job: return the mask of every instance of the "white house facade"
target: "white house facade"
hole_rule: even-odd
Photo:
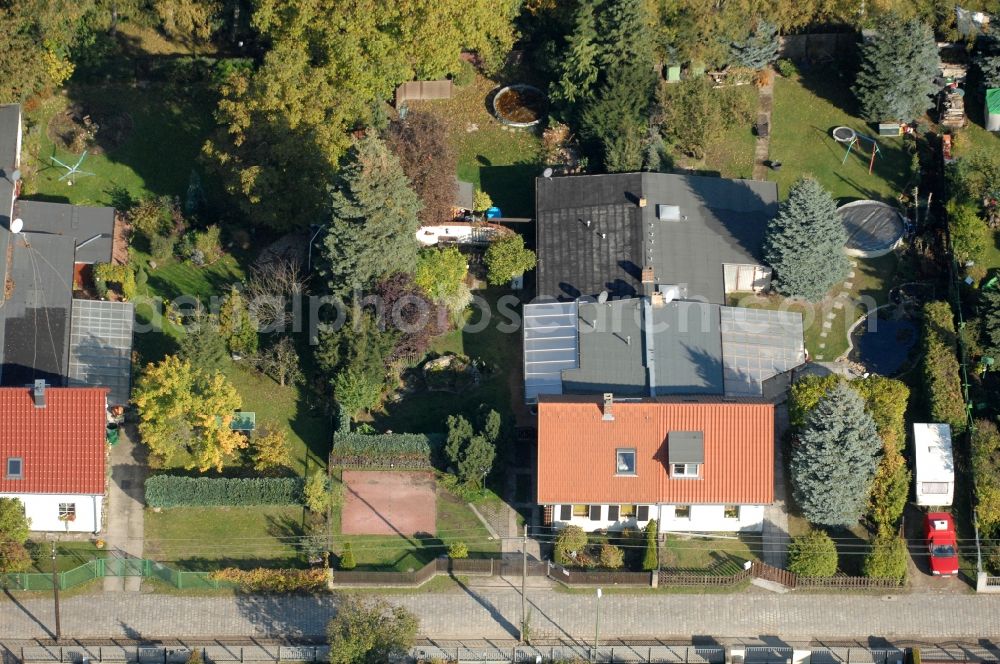
[[[774,466],[774,406],[760,399],[722,399],[714,397],[642,398],[615,399],[610,393],[601,400],[582,396],[540,395],[538,405],[538,503],[542,506],[546,524],[557,529],[572,524],[588,531],[644,528],[654,519],[660,532],[761,532],[766,507],[773,502]]]
[[[99,533],[103,527],[102,518],[107,482],[107,388],[49,387],[41,379],[32,387],[0,388],[0,409],[5,418],[0,434],[0,497],[16,498],[23,504],[32,531]]]
[[[0,498],[16,498],[24,505],[26,515],[30,521],[30,527],[32,531],[96,533],[102,529],[102,513],[105,495],[65,494],[23,494],[1,493]]]
[[[684,505],[664,504],[642,505],[593,505],[577,503],[553,505],[551,523],[556,527],[574,525],[588,531],[599,530],[615,531],[625,529],[644,529],[650,520],[657,520],[658,532],[760,532],[763,526],[765,505],[718,505],[698,504]]]

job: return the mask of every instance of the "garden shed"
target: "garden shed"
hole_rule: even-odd
[[[986,91],[986,97],[984,114],[985,120],[985,128],[990,131],[1000,131],[1000,88],[991,88]]]

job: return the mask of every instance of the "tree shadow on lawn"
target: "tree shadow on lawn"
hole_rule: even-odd
[[[827,101],[840,110],[855,118],[859,116],[860,110],[856,98],[851,90],[855,76],[855,70],[853,61],[847,61],[847,67],[840,67],[824,64],[814,64],[808,67],[800,67],[799,81],[803,87],[818,97]]]
[[[534,179],[541,174],[539,163],[522,162],[509,165],[494,166],[490,165],[480,165],[480,188],[490,194],[495,206],[500,208],[504,217],[534,217]]]
[[[120,85],[75,85],[70,87],[68,97],[70,102],[97,108],[107,106],[107,99],[114,99],[115,110],[129,115],[133,122],[132,129],[122,142],[103,155],[111,162],[128,166],[142,181],[142,187],[156,195],[185,195],[191,171],[200,155],[202,146],[215,124],[212,117],[215,96],[207,85],[191,83],[186,94],[177,94],[176,87],[168,83],[154,83],[140,90]],[[200,88],[201,94],[190,94]]]

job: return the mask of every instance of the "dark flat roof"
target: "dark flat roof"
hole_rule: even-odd
[[[569,300],[606,291],[613,297],[632,297],[642,292],[641,273],[644,266],[654,267],[655,284],[687,284],[689,298],[704,298],[719,305],[724,303],[724,264],[759,264],[766,224],[777,213],[777,188],[775,183],[662,173],[631,173],[540,178],[536,179],[536,244],[538,256],[538,297]],[[678,206],[682,219],[675,221],[658,220],[658,205]],[[646,206],[638,206],[644,197]]]
[[[579,351],[579,368],[562,370],[563,390],[568,393],[596,393],[611,392],[621,395],[647,396],[648,392],[644,362],[644,343],[641,324],[642,299],[635,298],[612,301],[602,304],[594,302],[580,302],[578,309]]]
[[[12,287],[2,309],[3,330],[0,383],[6,386],[22,386],[44,378],[50,385],[63,386],[67,370],[72,292],[74,244],[73,239],[55,235],[22,233],[15,236],[5,229],[1,233],[5,236],[3,244],[11,243],[13,260],[9,272]]]
[[[17,140],[21,114],[19,104],[0,105],[0,168],[8,175],[7,171],[14,168],[18,160],[18,149]]]
[[[15,207],[15,215],[23,219],[25,231],[34,235],[41,233],[64,236],[72,239],[76,242],[75,262],[92,264],[111,261],[115,219],[113,207],[91,207],[49,202],[18,200]]]
[[[651,313],[652,335],[646,335],[653,340],[652,363],[651,382],[655,387],[655,395],[688,394],[720,394],[724,392],[723,354],[720,324],[720,305],[677,301],[658,306],[650,306],[647,310]]]

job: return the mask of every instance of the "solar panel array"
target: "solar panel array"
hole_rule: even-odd
[[[110,405],[123,405],[128,402],[130,394],[132,339],[135,307],[130,303],[84,300],[73,300],[70,348],[69,379],[71,386],[87,386],[106,387],[110,389],[108,400]]]
[[[792,369],[805,361],[802,318],[801,313],[747,308],[721,307],[722,348],[725,392],[727,396],[762,396],[762,382],[776,375]]]
[[[562,370],[578,368],[577,302],[558,303],[526,304],[523,310],[525,397],[527,403],[536,403],[538,394],[562,394]]]

